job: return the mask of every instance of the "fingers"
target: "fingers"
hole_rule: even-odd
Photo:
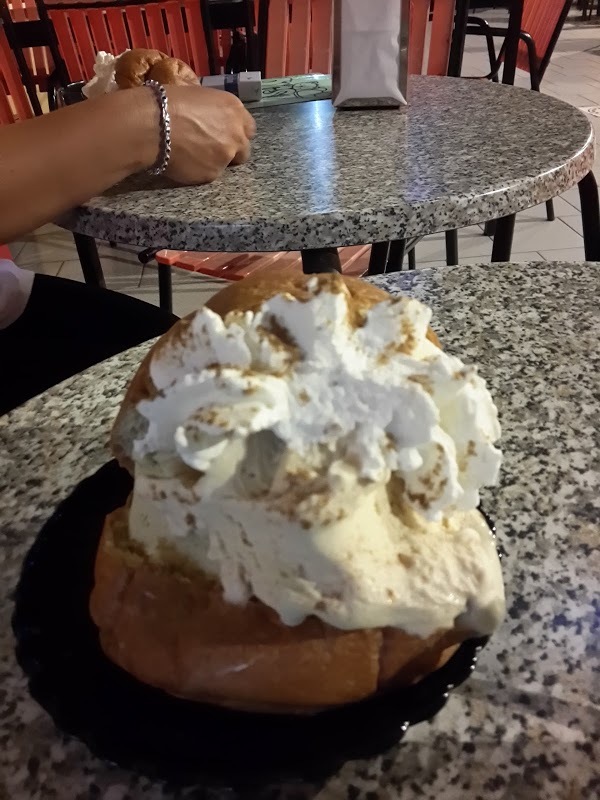
[[[241,129],[239,133],[236,153],[229,165],[237,165],[242,164],[249,160],[251,149],[251,140],[256,134],[256,124],[254,118],[240,102],[240,113]]]
[[[236,154],[232,160],[231,159],[230,165],[239,165],[244,163],[248,161],[250,157],[251,147],[250,141],[246,140],[245,142],[241,144]]]
[[[252,139],[256,134],[256,123],[254,117],[248,112],[246,108],[243,108],[243,123],[244,131],[248,139]]]

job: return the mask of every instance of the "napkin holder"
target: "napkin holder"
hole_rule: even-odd
[[[410,0],[334,0],[333,98],[334,106],[342,109],[373,108],[398,108],[407,104],[409,20]]]

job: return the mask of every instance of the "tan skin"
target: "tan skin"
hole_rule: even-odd
[[[9,242],[56,218],[60,214],[102,192],[130,175],[151,167],[159,155],[159,115],[157,102],[150,88],[143,87],[120,91],[75,105],[19,124],[0,127],[0,242]],[[229,165],[242,163],[249,158],[251,140],[255,133],[255,122],[240,101],[230,94],[197,86],[172,86],[167,89],[172,125],[172,155],[167,175],[179,183],[200,184],[216,180]]]

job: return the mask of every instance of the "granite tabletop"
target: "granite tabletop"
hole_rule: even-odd
[[[400,745],[370,761],[349,763],[322,787],[275,787],[251,797],[284,800],[385,800],[390,797],[405,800],[591,800],[600,796],[600,596],[597,588],[600,571],[600,306],[600,265],[530,264],[424,270],[376,280],[392,292],[405,291],[429,303],[434,308],[434,325],[447,350],[479,365],[498,403],[503,429],[504,466],[499,487],[484,492],[484,503],[498,522],[499,536],[509,555],[503,560],[509,609],[506,619],[481,656],[474,676],[454,693],[434,721],[413,727]],[[91,797],[106,800],[235,800],[234,792],[206,792],[199,787],[176,791],[98,761],[80,743],[62,736],[28,696],[24,677],[16,666],[10,629],[11,597],[23,558],[41,525],[76,483],[107,461],[107,434],[127,380],[146,350],[147,343],[89,370],[0,419],[0,519],[0,799],[5,800],[83,800]]]
[[[410,105],[400,110],[354,111],[335,112],[329,100],[257,110],[258,132],[250,163],[227,171],[215,184],[199,187],[176,187],[158,179],[138,178],[124,183],[66,216],[61,224],[83,234],[137,245],[206,251],[277,251],[360,244],[419,236],[478,223],[523,210],[558,195],[578,182],[592,167],[595,137],[589,120],[580,110],[553,98],[527,90],[475,80],[415,76],[410,83]]]

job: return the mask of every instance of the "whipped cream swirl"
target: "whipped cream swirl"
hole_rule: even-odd
[[[87,99],[100,96],[117,90],[118,88],[115,78],[116,65],[118,60],[123,53],[116,56],[104,51],[99,51],[96,56],[94,67],[94,77],[84,85],[82,92]]]
[[[234,440],[242,444],[252,435],[265,430],[273,433],[286,449],[310,461],[316,449],[327,456],[318,466],[330,472],[340,461],[354,466],[361,481],[387,483],[392,473],[401,478],[403,486],[402,502],[429,520],[438,520],[448,509],[473,509],[479,504],[479,488],[496,482],[502,454],[494,445],[500,434],[497,412],[483,378],[457,358],[443,352],[426,338],[431,311],[415,299],[402,298],[381,302],[366,312],[362,326],[351,325],[346,294],[322,291],[304,303],[281,295],[268,300],[257,314],[230,314],[225,321],[206,308],[195,313],[185,343],[172,342],[151,363],[151,376],[160,396],[140,404],[138,409],[149,422],[147,435],[136,443],[134,454],[138,460],[154,453],[176,455],[192,469],[209,475],[213,463]],[[240,462],[246,453],[243,446],[237,449]]]
[[[309,280],[306,300],[280,294],[266,301],[256,313],[230,313],[224,320],[208,309],[199,309],[182,335],[164,341],[150,363],[150,374],[158,395],[137,405],[148,426],[134,446],[135,486],[130,517],[130,534],[153,552],[165,541],[221,580],[226,600],[242,604],[254,595],[277,611],[286,624],[297,624],[311,613],[342,629],[391,625],[424,637],[459,620],[471,630],[489,634],[504,613],[504,595],[498,558],[489,532],[477,509],[480,487],[496,482],[501,458],[495,443],[500,434],[497,412],[485,383],[474,368],[443,352],[426,337],[432,312],[417,300],[391,297],[367,309],[356,309],[343,282],[334,289]]]

